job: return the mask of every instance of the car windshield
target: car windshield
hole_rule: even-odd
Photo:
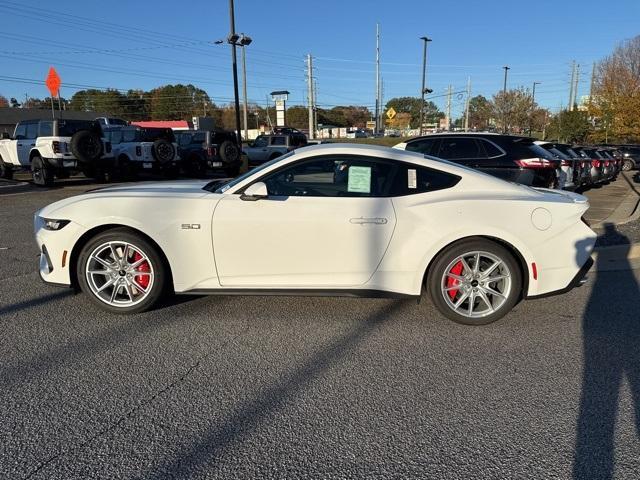
[[[257,167],[252,169],[241,175],[227,182],[221,184],[219,180],[217,181],[211,182],[203,187],[203,189],[214,193],[223,193],[234,186],[274,164],[279,162],[293,155],[295,152],[290,152],[286,154],[273,159]]]

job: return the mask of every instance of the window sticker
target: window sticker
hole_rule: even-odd
[[[417,178],[416,169],[408,169],[408,188],[411,189],[416,189],[417,187]]]
[[[348,192],[365,193],[371,193],[371,167],[351,166],[348,170]]]

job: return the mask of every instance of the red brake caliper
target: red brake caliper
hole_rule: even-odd
[[[463,269],[463,265],[461,261],[458,261],[451,269],[449,273],[454,275],[461,276]],[[453,287],[459,284],[458,280],[451,277],[447,277],[447,287]],[[457,294],[459,290],[457,289],[452,289],[447,292],[452,301]]]
[[[148,287],[150,278],[148,275],[137,275],[134,279],[136,283],[145,289]],[[150,267],[147,261],[143,261],[137,268],[136,266],[136,271],[141,272],[150,272]],[[138,261],[143,258],[138,251],[134,252],[133,263]]]

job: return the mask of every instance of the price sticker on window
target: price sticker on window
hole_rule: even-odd
[[[417,178],[416,169],[409,169],[407,170],[408,174],[408,188],[411,189],[416,189],[417,187]]]
[[[371,193],[371,167],[355,166],[350,166],[348,170],[348,192],[363,193]]]

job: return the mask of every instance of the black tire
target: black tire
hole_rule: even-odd
[[[4,179],[9,180],[13,179],[13,169],[12,165],[8,164],[3,161],[1,157],[0,158],[0,178]]]
[[[54,177],[54,169],[45,162],[39,155],[32,156],[31,165],[32,177],[34,184],[43,187],[49,187],[53,185]]]
[[[436,257],[430,268],[426,284],[430,298],[438,310],[449,319],[461,324],[470,325],[484,325],[497,321],[505,315],[517,304],[522,294],[522,275],[518,262],[506,248],[492,241],[483,239],[471,239],[455,243],[444,250]],[[453,290],[454,297],[448,292],[443,291],[445,278],[449,281],[449,276],[445,276],[445,272],[457,258],[471,252],[484,252],[497,258],[503,263],[497,270],[499,274],[503,272],[510,274],[510,286],[509,290],[492,313],[480,296],[475,297],[477,301],[473,304],[480,308],[483,303],[485,307],[478,312],[487,311],[484,316],[475,317],[459,313],[454,309],[453,302],[457,302],[465,296],[463,289],[468,288],[469,293],[478,291],[478,295],[482,295],[480,291],[484,292],[482,281],[472,278],[468,278],[469,286],[462,287],[460,282],[454,283],[453,287],[461,285],[460,289]],[[498,283],[503,286],[507,285],[506,280],[486,284],[490,289],[499,290]],[[462,301],[460,307],[469,306],[469,299]],[[488,299],[495,305],[496,301],[494,296]],[[458,272],[459,276],[464,276],[464,266],[462,272]],[[452,304],[451,306],[445,296],[449,296]],[[474,267],[471,263],[467,262],[470,268]],[[482,264],[478,273],[482,274]]]
[[[170,162],[174,160],[175,154],[175,149],[171,142],[163,139],[159,139],[154,142],[152,148],[152,154],[155,159],[162,164]]]
[[[97,305],[104,310],[112,313],[129,314],[141,313],[150,309],[156,304],[165,291],[165,287],[169,285],[169,274],[160,253],[157,248],[140,235],[125,228],[116,228],[98,234],[85,244],[79,255],[76,268],[76,273],[80,289]],[[154,273],[153,282],[150,287],[150,291],[144,299],[138,303],[131,306],[115,306],[110,304],[98,297],[99,294],[94,293],[89,285],[86,273],[87,263],[92,252],[101,245],[108,242],[126,242],[143,251],[149,260],[152,272]]]
[[[630,171],[634,169],[635,165],[633,161],[631,160],[626,159],[623,163],[622,168],[623,171]]]
[[[96,133],[89,130],[80,130],[71,137],[70,144],[70,149],[77,160],[82,163],[91,163],[97,161],[103,155],[103,145],[100,136]]]
[[[234,164],[240,162],[240,157],[241,153],[239,147],[233,142],[229,140],[225,140],[220,144],[218,148],[220,157],[223,162],[227,164]]]

